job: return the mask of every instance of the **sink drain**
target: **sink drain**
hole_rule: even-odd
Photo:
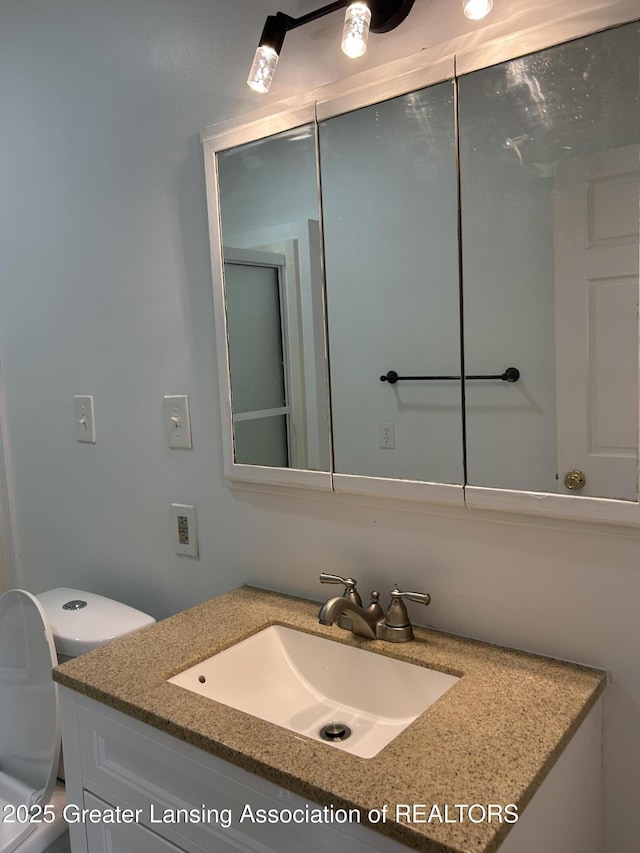
[[[319,733],[321,738],[330,742],[336,742],[345,740],[351,736],[351,729],[345,724],[338,722],[333,722],[322,727]]]

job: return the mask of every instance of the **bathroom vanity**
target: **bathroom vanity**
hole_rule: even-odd
[[[438,853],[530,853],[534,851],[598,853],[600,828],[600,698],[607,680],[601,671],[416,627],[413,642],[398,644],[360,640],[347,631],[318,624],[316,603],[244,586],[55,669],[60,690],[72,853],[98,853],[109,850],[146,851],[275,851],[290,850],[398,853],[409,848]],[[168,682],[170,678],[275,624],[454,676],[460,680],[371,759],[366,759],[238,710]]]

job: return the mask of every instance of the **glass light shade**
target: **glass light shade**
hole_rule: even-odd
[[[266,93],[269,91],[279,56],[277,52],[272,48],[267,46],[259,46],[256,51],[254,59],[248,79],[247,84],[255,91],[261,93]]]
[[[349,5],[346,11],[341,47],[343,52],[350,58],[357,58],[361,56],[366,52],[371,18],[371,12],[366,3],[360,2],[356,2]]]
[[[465,16],[472,20],[480,20],[489,14],[493,6],[493,0],[463,0],[463,8]]]

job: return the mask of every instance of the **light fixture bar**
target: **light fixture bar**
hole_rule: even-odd
[[[316,11],[308,13],[305,15],[298,18],[290,18],[291,23],[287,29],[293,29],[311,22],[327,15],[335,11],[346,8],[349,4],[350,0],[338,0],[338,2],[334,2],[322,7]]]
[[[346,22],[343,38],[343,46],[346,40],[350,42],[350,50],[343,48],[348,55],[355,57],[363,54],[366,49],[366,39],[369,29],[376,33],[389,32],[405,20],[415,0],[364,0],[357,2],[350,0],[337,0],[298,18],[294,18],[281,12],[267,17],[247,83],[254,90],[263,93],[268,92],[283,44],[287,32],[323,17],[337,10],[354,7],[364,7],[366,17],[370,16],[370,26],[358,24],[359,38],[351,40],[351,35],[355,34],[355,29],[348,32]]]

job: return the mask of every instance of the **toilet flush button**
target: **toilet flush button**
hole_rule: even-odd
[[[67,610],[79,610],[87,606],[87,602],[83,600],[71,600],[62,605],[62,609]]]

